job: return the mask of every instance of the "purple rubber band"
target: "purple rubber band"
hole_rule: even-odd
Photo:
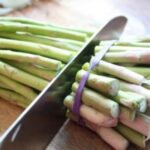
[[[79,86],[76,92],[75,96],[74,103],[72,111],[77,115],[78,119],[78,123],[82,125],[84,125],[84,123],[81,117],[80,118],[80,113],[81,99],[82,93],[85,86],[87,80],[89,76],[91,71],[100,61],[105,55],[106,53],[109,49],[114,43],[115,41],[116,43],[116,40],[112,40],[112,41],[103,46],[103,48],[91,59],[89,68],[83,76],[80,81]]]

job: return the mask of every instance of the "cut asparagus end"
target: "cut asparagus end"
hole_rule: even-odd
[[[90,89],[86,88],[85,87],[82,94],[82,98],[81,99],[83,103],[94,108],[99,111],[109,115],[113,117],[113,118],[117,118],[119,115],[119,107],[118,103],[114,102],[114,101],[103,96],[101,94],[94,91]],[[76,81],[74,84],[73,82],[72,89],[75,93],[76,92],[79,85]]]
[[[90,73],[90,74],[86,83],[86,85],[90,87],[91,88],[95,89],[97,91],[104,93],[106,95],[112,95],[112,96],[116,95],[119,89],[119,81],[117,79],[113,78],[100,75],[95,75],[97,74]],[[80,81],[85,74],[87,72],[83,70],[81,70],[77,72],[76,79],[77,82],[81,82]]]
[[[96,125],[106,127],[114,127],[116,126],[118,122],[116,118],[113,118],[107,115],[105,115],[102,113],[96,110],[95,109],[84,104],[83,103],[80,107],[80,116],[84,119],[85,119],[90,122]],[[66,96],[64,100],[64,104],[68,109],[72,110],[74,101],[74,96],[70,95],[69,95],[67,96]]]

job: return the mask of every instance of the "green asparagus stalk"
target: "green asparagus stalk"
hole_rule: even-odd
[[[138,42],[149,43],[150,41],[150,35],[146,35],[146,36],[138,38],[138,39],[135,40]]]
[[[37,76],[47,80],[50,81],[58,74],[58,72],[53,70],[49,70],[49,69],[38,66],[37,66],[30,64],[20,63],[13,61],[4,61],[7,63],[26,72],[30,73]]]
[[[0,97],[12,103],[20,106],[24,108],[25,108],[32,102],[30,100],[26,98],[19,94],[9,90],[0,88]]]
[[[65,43],[75,46],[80,47],[84,46],[85,42],[78,41],[69,39],[58,38],[60,37],[56,38],[49,37],[50,40],[58,42]]]
[[[0,83],[0,88],[10,90],[12,90],[10,87],[5,84],[1,82]]]
[[[120,134],[112,128],[99,127],[94,124],[89,122],[85,120],[85,126],[90,129],[97,133],[98,137],[99,136],[107,143],[115,149],[118,150],[126,150],[129,144],[129,142]],[[71,111],[67,111],[66,116],[72,120],[76,122],[77,122],[77,118]]]
[[[134,110],[134,109],[139,111],[141,112],[145,112],[147,108],[147,102],[146,97],[140,94],[139,94],[132,92],[128,92],[122,91],[120,90],[117,95],[113,97],[114,100],[119,103],[133,110]]]
[[[145,78],[144,80],[144,76],[141,75],[127,69],[127,68],[113,64],[103,61],[100,61],[98,65],[95,67],[94,71],[97,73],[106,73],[112,75],[116,77],[124,80],[129,82],[141,85],[142,83],[143,81],[144,83]],[[87,70],[89,67],[89,63],[85,63],[87,64],[84,64],[82,68],[85,70]]]
[[[37,55],[25,53],[23,52],[18,52],[7,50],[0,50],[0,58],[8,60],[19,61],[17,62],[28,63],[34,64],[45,67],[51,70],[60,70],[62,65],[61,61],[56,60],[52,59]]]
[[[90,106],[101,112],[105,112],[103,113],[110,115],[111,117],[116,118],[119,116],[119,107],[118,103],[114,102],[114,101],[103,96],[101,94],[87,88],[84,88],[82,95],[82,101],[85,105]],[[72,86],[72,91],[75,92],[76,92],[77,89],[79,85],[76,81]]]
[[[18,17],[20,18],[14,17],[0,17],[0,21],[13,22],[21,23],[26,24],[36,25],[43,26],[48,26],[60,29],[72,31],[77,32],[84,33],[88,35],[89,36],[91,36],[94,32],[94,30],[89,29],[87,30],[82,28],[81,30],[81,28],[77,28],[76,26],[76,28],[68,27],[60,25],[49,23],[43,23],[39,21],[37,21],[30,19],[26,18],[22,18]]]
[[[0,42],[0,48],[3,49],[9,49],[17,51],[25,52],[30,53],[37,54],[48,57],[60,60],[64,62],[68,62],[73,57],[75,53],[70,51],[60,49],[55,47],[43,45],[44,44],[40,44],[29,42],[21,41],[6,39],[2,39],[1,37]]]
[[[141,95],[145,96],[148,102],[148,106],[150,106],[150,90],[147,89],[141,86],[133,84],[127,83],[122,81],[121,80],[120,85],[121,90],[134,92],[137,93],[141,94]]]
[[[91,107],[87,106],[83,104],[82,104],[80,108],[80,113],[81,117],[85,119],[90,122],[99,126],[108,127],[115,127],[117,124],[117,119],[103,114],[104,113],[99,112]],[[70,95],[69,95],[65,97],[64,101],[64,105],[70,110],[72,110],[74,101],[74,96]]]
[[[45,80],[38,77],[32,75],[16,68],[5,63],[1,61],[0,62],[0,73],[3,75],[7,76],[9,78],[24,84],[28,86],[38,90],[41,91],[46,87],[47,84],[48,86],[48,81]]]
[[[105,94],[105,95],[109,95],[113,96],[117,95],[117,93],[119,89],[119,82],[118,80],[113,78],[107,77],[101,75],[97,75],[92,73],[91,72],[86,83],[87,86]],[[78,71],[78,72],[76,76],[76,81],[79,82],[80,82],[80,81],[85,73],[87,72],[83,70],[82,70]]]
[[[146,140],[145,136],[139,133],[132,129],[131,129],[128,127],[120,123],[119,123],[117,127],[116,128],[118,132],[119,132],[126,138],[131,142],[140,147],[145,148],[146,144]]]
[[[83,33],[76,32],[62,29],[58,28],[56,28],[49,26],[41,26],[30,24],[26,24],[11,22],[2,22],[1,20],[0,25],[0,31],[5,32],[19,32],[17,31],[24,32],[28,32],[34,34],[48,36],[53,37],[66,38],[76,40],[82,41],[86,41],[87,37],[87,35]]]
[[[9,87],[14,91],[17,93],[18,93],[23,96],[30,100],[34,100],[34,99],[37,95],[32,89],[22,84],[20,84],[20,83],[10,79],[7,77],[0,74],[0,82],[5,84],[5,85]]]
[[[18,40],[22,41],[26,41],[36,43],[43,44],[47,45],[52,46],[66,50],[77,51],[81,50],[80,49],[80,47],[75,45],[69,44],[71,43],[66,43],[62,41],[46,37],[42,36],[44,37],[40,36],[34,35],[27,33],[5,33],[1,32],[0,35],[0,37],[5,38]]]
[[[148,78],[149,76],[150,78],[150,71],[149,67],[142,67],[144,66],[140,67],[135,66],[133,67],[125,67],[128,69],[135,72],[140,74],[143,75],[143,76]]]
[[[117,45],[127,46],[138,47],[146,47],[150,48],[150,43],[146,43],[132,42],[128,42],[120,41],[114,44]]]
[[[140,133],[144,135],[148,138],[150,138],[150,117],[143,114],[138,114],[134,120],[135,121],[132,121],[124,119],[120,119],[119,121],[123,124],[134,130],[135,130]]]
[[[109,52],[124,52],[128,51],[129,53],[129,51],[134,52],[143,51],[147,51],[147,53],[150,49],[149,47],[139,47],[125,46],[113,46],[109,48]],[[95,53],[99,52],[103,47],[103,45],[99,45],[101,46],[96,46],[95,49]]]
[[[136,115],[136,110],[132,110],[126,107],[122,106],[120,106],[120,113],[119,118],[122,120],[128,120],[133,121],[135,119]]]
[[[144,64],[150,64],[150,50],[146,51],[140,51],[132,52],[134,51],[118,52],[110,52],[105,55],[104,60],[109,62],[116,63],[129,63]]]

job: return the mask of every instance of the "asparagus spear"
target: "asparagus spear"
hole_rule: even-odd
[[[141,94],[141,95],[145,96],[148,102],[148,106],[150,106],[150,90],[147,89],[141,86],[133,84],[127,83],[122,81],[121,83],[120,81],[120,86],[121,90],[134,92],[137,93]]]
[[[80,47],[84,46],[85,42],[78,41],[70,39],[65,39],[57,37],[59,38],[57,38],[49,37],[50,40],[58,42],[65,43],[79,47]]]
[[[25,24],[29,24],[43,26],[48,26],[60,29],[72,31],[77,32],[84,33],[88,35],[89,36],[91,36],[94,32],[93,30],[89,29],[88,30],[81,28],[83,29],[79,28],[73,28],[64,26],[60,25],[62,26],[55,24],[49,23],[45,23],[38,21],[37,21],[30,19],[26,18],[22,18],[18,17],[20,18],[14,17],[0,17],[0,21],[12,22],[16,22]]]
[[[116,95],[119,89],[119,82],[118,80],[113,78],[107,77],[101,75],[97,75],[92,73],[91,72],[86,83],[87,86],[105,94],[105,95],[109,95],[114,96]],[[80,82],[80,81],[85,73],[87,71],[82,70],[78,71],[78,72],[76,76],[76,81]]]
[[[45,80],[32,75],[16,68],[5,63],[1,61],[0,62],[0,72],[1,74],[6,76],[14,80],[24,84],[35,89],[39,90],[39,91],[43,90],[46,86],[47,84],[48,86],[48,81]]]
[[[134,51],[118,52],[110,52],[105,55],[104,60],[109,62],[116,63],[129,63],[144,64],[150,64],[150,50],[146,51],[140,51],[132,52]]]
[[[84,88],[82,95],[82,101],[85,105],[90,106],[101,112],[105,112],[104,113],[109,115],[114,118],[117,118],[119,115],[119,105],[115,102],[112,100],[105,97],[94,91],[87,88]],[[77,89],[79,85],[76,81],[72,86],[72,91],[75,92],[76,92]]]
[[[26,72],[30,73],[37,76],[50,81],[59,73],[57,71],[49,70],[49,69],[38,66],[37,66],[30,64],[20,63],[13,61],[4,61],[7,63]]]
[[[150,47],[150,43],[143,43],[135,42],[131,42],[119,41],[120,42],[116,42],[115,45],[129,46],[136,47],[144,47],[142,48],[147,47],[149,48]]]
[[[109,52],[124,52],[129,51],[134,52],[143,51],[147,51],[147,53],[150,49],[150,47],[138,47],[124,46],[113,46],[109,48]],[[95,49],[95,53],[99,52],[102,48],[104,46],[102,45],[98,46],[96,46]]]
[[[19,94],[9,90],[0,88],[0,97],[12,103],[20,106],[24,108],[25,108],[32,102],[30,100],[26,98]]]
[[[46,67],[51,70],[60,70],[62,65],[61,61],[56,60],[52,59],[37,55],[25,53],[23,52],[18,52],[7,50],[0,50],[0,58],[8,60],[12,60],[25,63],[30,63],[38,65],[45,67]]]
[[[143,114],[138,114],[134,120],[135,121],[132,121],[124,119],[120,119],[119,121],[123,124],[134,130],[135,130],[140,133],[144,135],[149,138],[150,138],[150,117]]]
[[[18,93],[30,100],[34,100],[34,99],[37,95],[32,89],[22,84],[20,84],[20,83],[10,79],[9,78],[5,76],[0,74],[0,82],[4,83],[6,86],[10,87],[10,89],[11,89],[17,93]]]
[[[146,36],[138,38],[139,39],[136,39],[137,42],[141,42],[148,43],[150,42],[150,35],[146,35]]]
[[[5,32],[19,32],[17,31],[28,32],[34,34],[48,36],[53,37],[66,38],[75,40],[84,41],[87,39],[87,35],[83,33],[76,32],[62,29],[58,28],[56,28],[49,26],[41,26],[30,24],[26,24],[11,22],[2,22],[1,20],[0,25],[0,31]]]
[[[5,84],[1,82],[0,83],[0,88],[10,90],[12,90],[10,87]]]
[[[108,127],[113,127],[117,125],[117,119],[113,118],[109,116],[104,115],[103,113],[99,112],[91,107],[87,106],[83,104],[82,104],[80,108],[80,113],[81,117],[89,121],[90,122],[99,126]],[[64,101],[64,105],[70,110],[72,110],[74,101],[74,96],[70,95],[69,95],[65,97]]]
[[[116,126],[117,131],[118,131],[126,138],[131,142],[139,146],[140,147],[145,148],[146,144],[146,140],[145,136],[139,133],[132,129],[131,129],[124,125],[120,123],[119,123],[117,127]]]
[[[100,61],[98,65],[95,67],[94,71],[97,73],[102,73],[100,72],[106,73],[112,75],[116,77],[132,83],[139,84],[141,85],[143,81],[144,82],[145,81],[144,76],[141,75],[127,69],[127,68],[113,64],[103,61]],[[89,67],[89,63],[85,63],[87,64],[84,64],[82,68],[85,70],[87,70]]]
[[[149,67],[142,67],[144,66],[140,67],[135,66],[133,67],[125,67],[128,69],[135,72],[140,74],[144,76],[145,77],[150,77],[150,71]]]
[[[126,150],[129,144],[129,143],[122,135],[117,132],[112,128],[99,127],[94,124],[91,123],[85,120],[85,126],[97,133],[97,135],[98,135],[107,143],[115,149],[118,150]],[[77,122],[77,118],[72,112],[68,111],[67,110],[66,116],[72,120],[76,122]]]
[[[66,50],[77,51],[81,50],[80,49],[80,47],[72,44],[63,42],[63,41],[50,38],[42,36],[33,35],[28,33],[7,33],[1,32],[0,35],[0,37],[5,38],[18,40],[31,42],[36,43],[43,44],[56,47]]]
[[[147,104],[146,97],[142,95],[132,92],[125,92],[120,90],[117,95],[113,97],[114,100],[123,105],[133,110],[134,110],[134,109],[139,111],[141,112],[145,112],[147,108]]]
[[[15,40],[5,39],[0,38],[0,48],[5,49],[10,49],[12,50],[25,52],[30,53],[37,54],[48,57],[60,60],[66,62],[68,62],[73,57],[75,53],[74,53],[70,51],[60,49],[55,47],[43,45],[44,44],[39,44],[30,42],[20,41]]]

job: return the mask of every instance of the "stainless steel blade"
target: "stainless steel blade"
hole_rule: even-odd
[[[127,20],[124,16],[120,16],[115,18],[110,21],[105,25],[99,29],[85,45],[82,49],[72,61],[66,65],[66,66],[57,76],[41,93],[33,102],[18,118],[13,124],[3,135],[0,140],[0,149],[3,150],[41,150],[45,149],[47,145],[52,139],[61,127],[65,120],[65,109],[63,106],[63,100],[65,96],[70,92],[71,86],[74,80],[76,72],[80,69],[83,63],[90,60],[92,54],[94,53],[93,50],[95,46],[99,40],[106,40],[119,39],[126,24]]]

